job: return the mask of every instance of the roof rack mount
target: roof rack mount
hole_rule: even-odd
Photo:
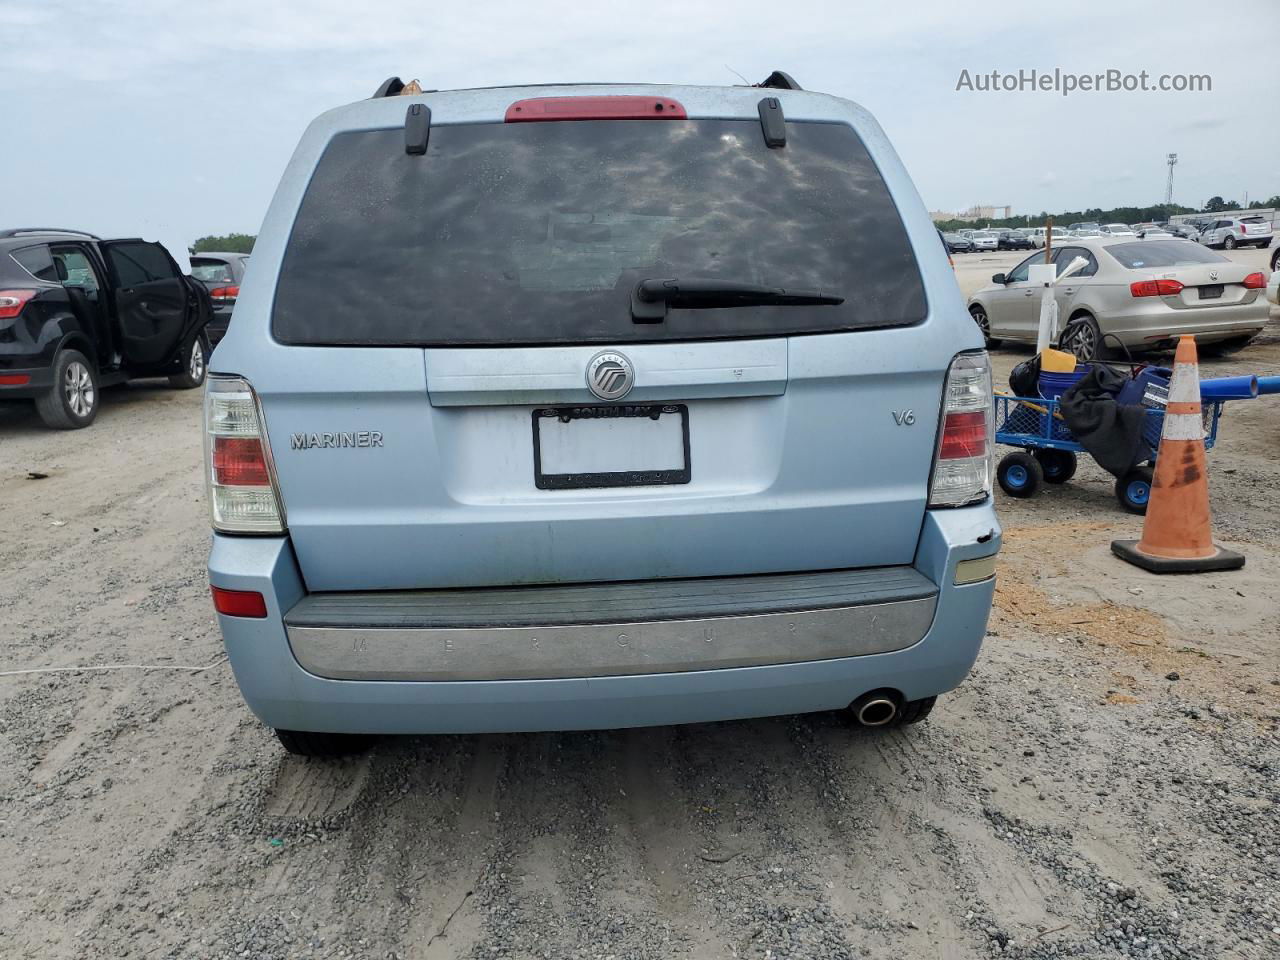
[[[407,96],[433,92],[438,92],[434,90],[424,90],[417,79],[404,82],[397,76],[393,76],[384,81],[377,89],[370,99],[378,99],[399,96]]]
[[[763,81],[754,86],[762,88],[768,88],[792,90],[802,90],[803,88],[787,73],[775,70]]]

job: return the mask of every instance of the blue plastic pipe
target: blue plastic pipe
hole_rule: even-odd
[[[1200,391],[1202,399],[1228,400],[1239,399],[1252,399],[1259,395],[1260,387],[1258,378],[1254,375],[1219,378],[1200,381]]]
[[[1274,394],[1280,393],[1280,376],[1258,377],[1258,388],[1259,395]]]

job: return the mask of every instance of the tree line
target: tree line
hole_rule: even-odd
[[[198,238],[189,248],[189,252],[193,254],[216,251],[221,252],[251,253],[257,236],[241,233],[232,233],[224,236],[211,235]]]

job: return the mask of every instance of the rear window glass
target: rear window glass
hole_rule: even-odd
[[[1149,240],[1105,246],[1106,252],[1128,269],[1140,269],[1208,263],[1228,262],[1226,258],[1198,244],[1183,240],[1153,241]]]
[[[58,276],[48,247],[44,245],[38,245],[11,252],[11,256],[28,272],[37,279],[49,282],[58,282]]]
[[[148,283],[178,277],[174,266],[163,249],[158,244],[141,241],[114,241],[103,247],[106,257],[114,269],[121,287],[134,287]]]
[[[922,280],[901,220],[882,178],[857,134],[846,125],[790,121],[786,147],[769,149],[755,120],[665,120],[456,125],[433,127],[426,156],[406,155],[402,129],[342,133],[330,141],[304,196],[283,262],[273,312],[273,333],[286,344],[412,345],[658,341],[826,332],[917,323],[927,312]],[[833,293],[846,298],[840,306],[760,306],[702,309],[672,306],[662,324],[635,324],[629,296],[641,279],[717,279]]]
[[[216,260],[191,258],[191,274],[194,278],[203,282],[230,282],[234,279],[230,265],[224,261]]]

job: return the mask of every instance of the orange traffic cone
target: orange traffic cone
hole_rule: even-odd
[[[1245,556],[1215,545],[1212,538],[1197,355],[1194,336],[1183,335],[1179,339],[1147,511],[1141,540],[1113,540],[1112,552],[1120,558],[1154,573],[1198,572],[1238,569],[1245,564]]]

